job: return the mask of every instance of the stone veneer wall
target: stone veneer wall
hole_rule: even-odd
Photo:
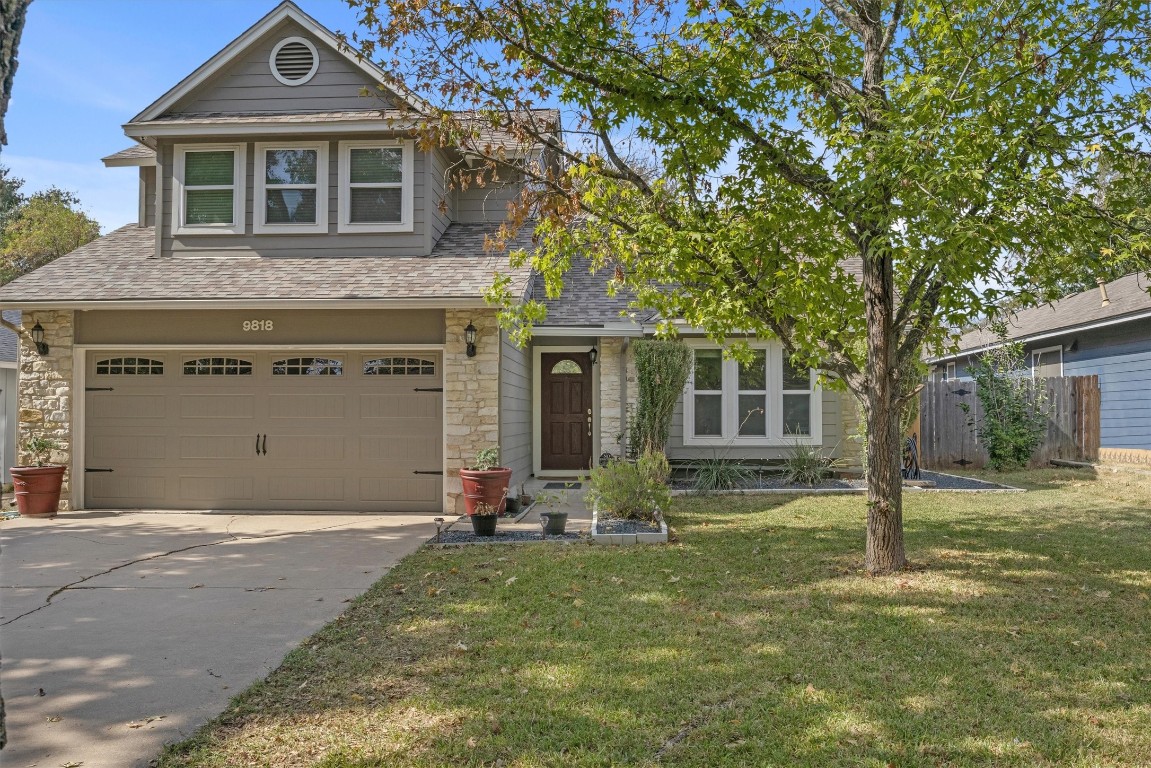
[[[19,422],[17,438],[19,464],[29,464],[32,458],[22,450],[22,443],[31,436],[38,435],[56,440],[61,446],[51,457],[51,463],[67,465],[63,481],[60,506],[61,511],[69,510],[71,498],[73,395],[73,363],[74,313],[70,311],[39,311],[23,313],[22,325],[27,332],[20,335],[18,404]],[[38,321],[44,329],[44,342],[49,346],[49,354],[42,356],[38,353],[31,339],[30,330]]]
[[[463,502],[459,470],[472,461],[480,449],[499,445],[499,392],[500,340],[498,324],[494,310],[449,310],[445,311],[445,343],[443,373],[445,408],[445,469],[444,486],[447,512],[463,512]],[[463,331],[470,321],[477,329],[477,355],[467,358]]]
[[[637,384],[634,355],[628,347],[625,373],[621,368],[621,352],[629,340],[621,337],[602,337],[599,341],[599,398],[600,452],[622,457],[626,443],[626,422],[621,421],[621,375],[626,377],[628,403],[635,401]]]

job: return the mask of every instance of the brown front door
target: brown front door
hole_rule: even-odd
[[[585,470],[590,467],[592,458],[592,424],[591,363],[588,353],[541,353],[541,470]]]

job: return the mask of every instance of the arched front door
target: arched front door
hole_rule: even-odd
[[[541,470],[585,470],[590,468],[592,459],[592,395],[591,362],[588,353],[541,353]]]

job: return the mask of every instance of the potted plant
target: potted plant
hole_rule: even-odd
[[[512,469],[499,466],[499,448],[491,447],[479,451],[472,466],[461,469],[459,473],[462,482],[466,514],[476,516],[479,504],[483,503],[493,508],[495,516],[503,512],[511,481]]]
[[[559,506],[564,502],[566,495],[566,491],[555,493],[541,492],[535,500],[545,505],[547,510],[539,513],[544,535],[562,535],[565,531],[568,518],[568,512],[558,510]],[[567,484],[569,489],[571,484]]]
[[[495,534],[499,513],[496,506],[481,501],[476,503],[475,511],[470,517],[474,534],[478,536],[494,536]]]
[[[56,440],[41,436],[32,436],[22,444],[23,452],[32,458],[32,465],[12,467],[10,471],[13,481],[14,493],[19,514],[23,517],[38,518],[53,518],[57,515],[65,466],[48,464],[51,453],[61,447]]]

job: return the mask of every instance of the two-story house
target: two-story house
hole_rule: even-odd
[[[135,145],[105,159],[105,165],[139,171],[139,219],[0,289],[0,306],[23,311],[19,392],[21,431],[55,437],[69,470],[63,503],[75,509],[111,508],[455,511],[459,494],[458,471],[483,447],[499,445],[517,484],[529,476],[567,475],[588,468],[602,453],[620,453],[636,381],[628,341],[652,331],[642,317],[621,317],[627,297],[606,298],[602,277],[577,268],[527,350],[511,345],[482,297],[497,270],[511,275],[514,289],[526,298],[540,291],[528,269],[509,269],[507,254],[487,251],[485,239],[504,221],[515,184],[459,187],[451,176],[469,158],[449,147],[424,148],[413,140],[403,103],[417,97],[388,88],[383,71],[340,45],[336,36],[286,1],[123,126]],[[847,399],[819,389],[814,372],[790,370],[778,346],[765,341],[755,364],[741,367],[698,339],[696,371],[678,415],[670,448],[673,459],[707,455],[727,445],[735,456],[777,457],[793,440],[841,446]],[[740,413],[759,404],[763,412],[749,422]],[[510,247],[530,247],[530,231]]]

